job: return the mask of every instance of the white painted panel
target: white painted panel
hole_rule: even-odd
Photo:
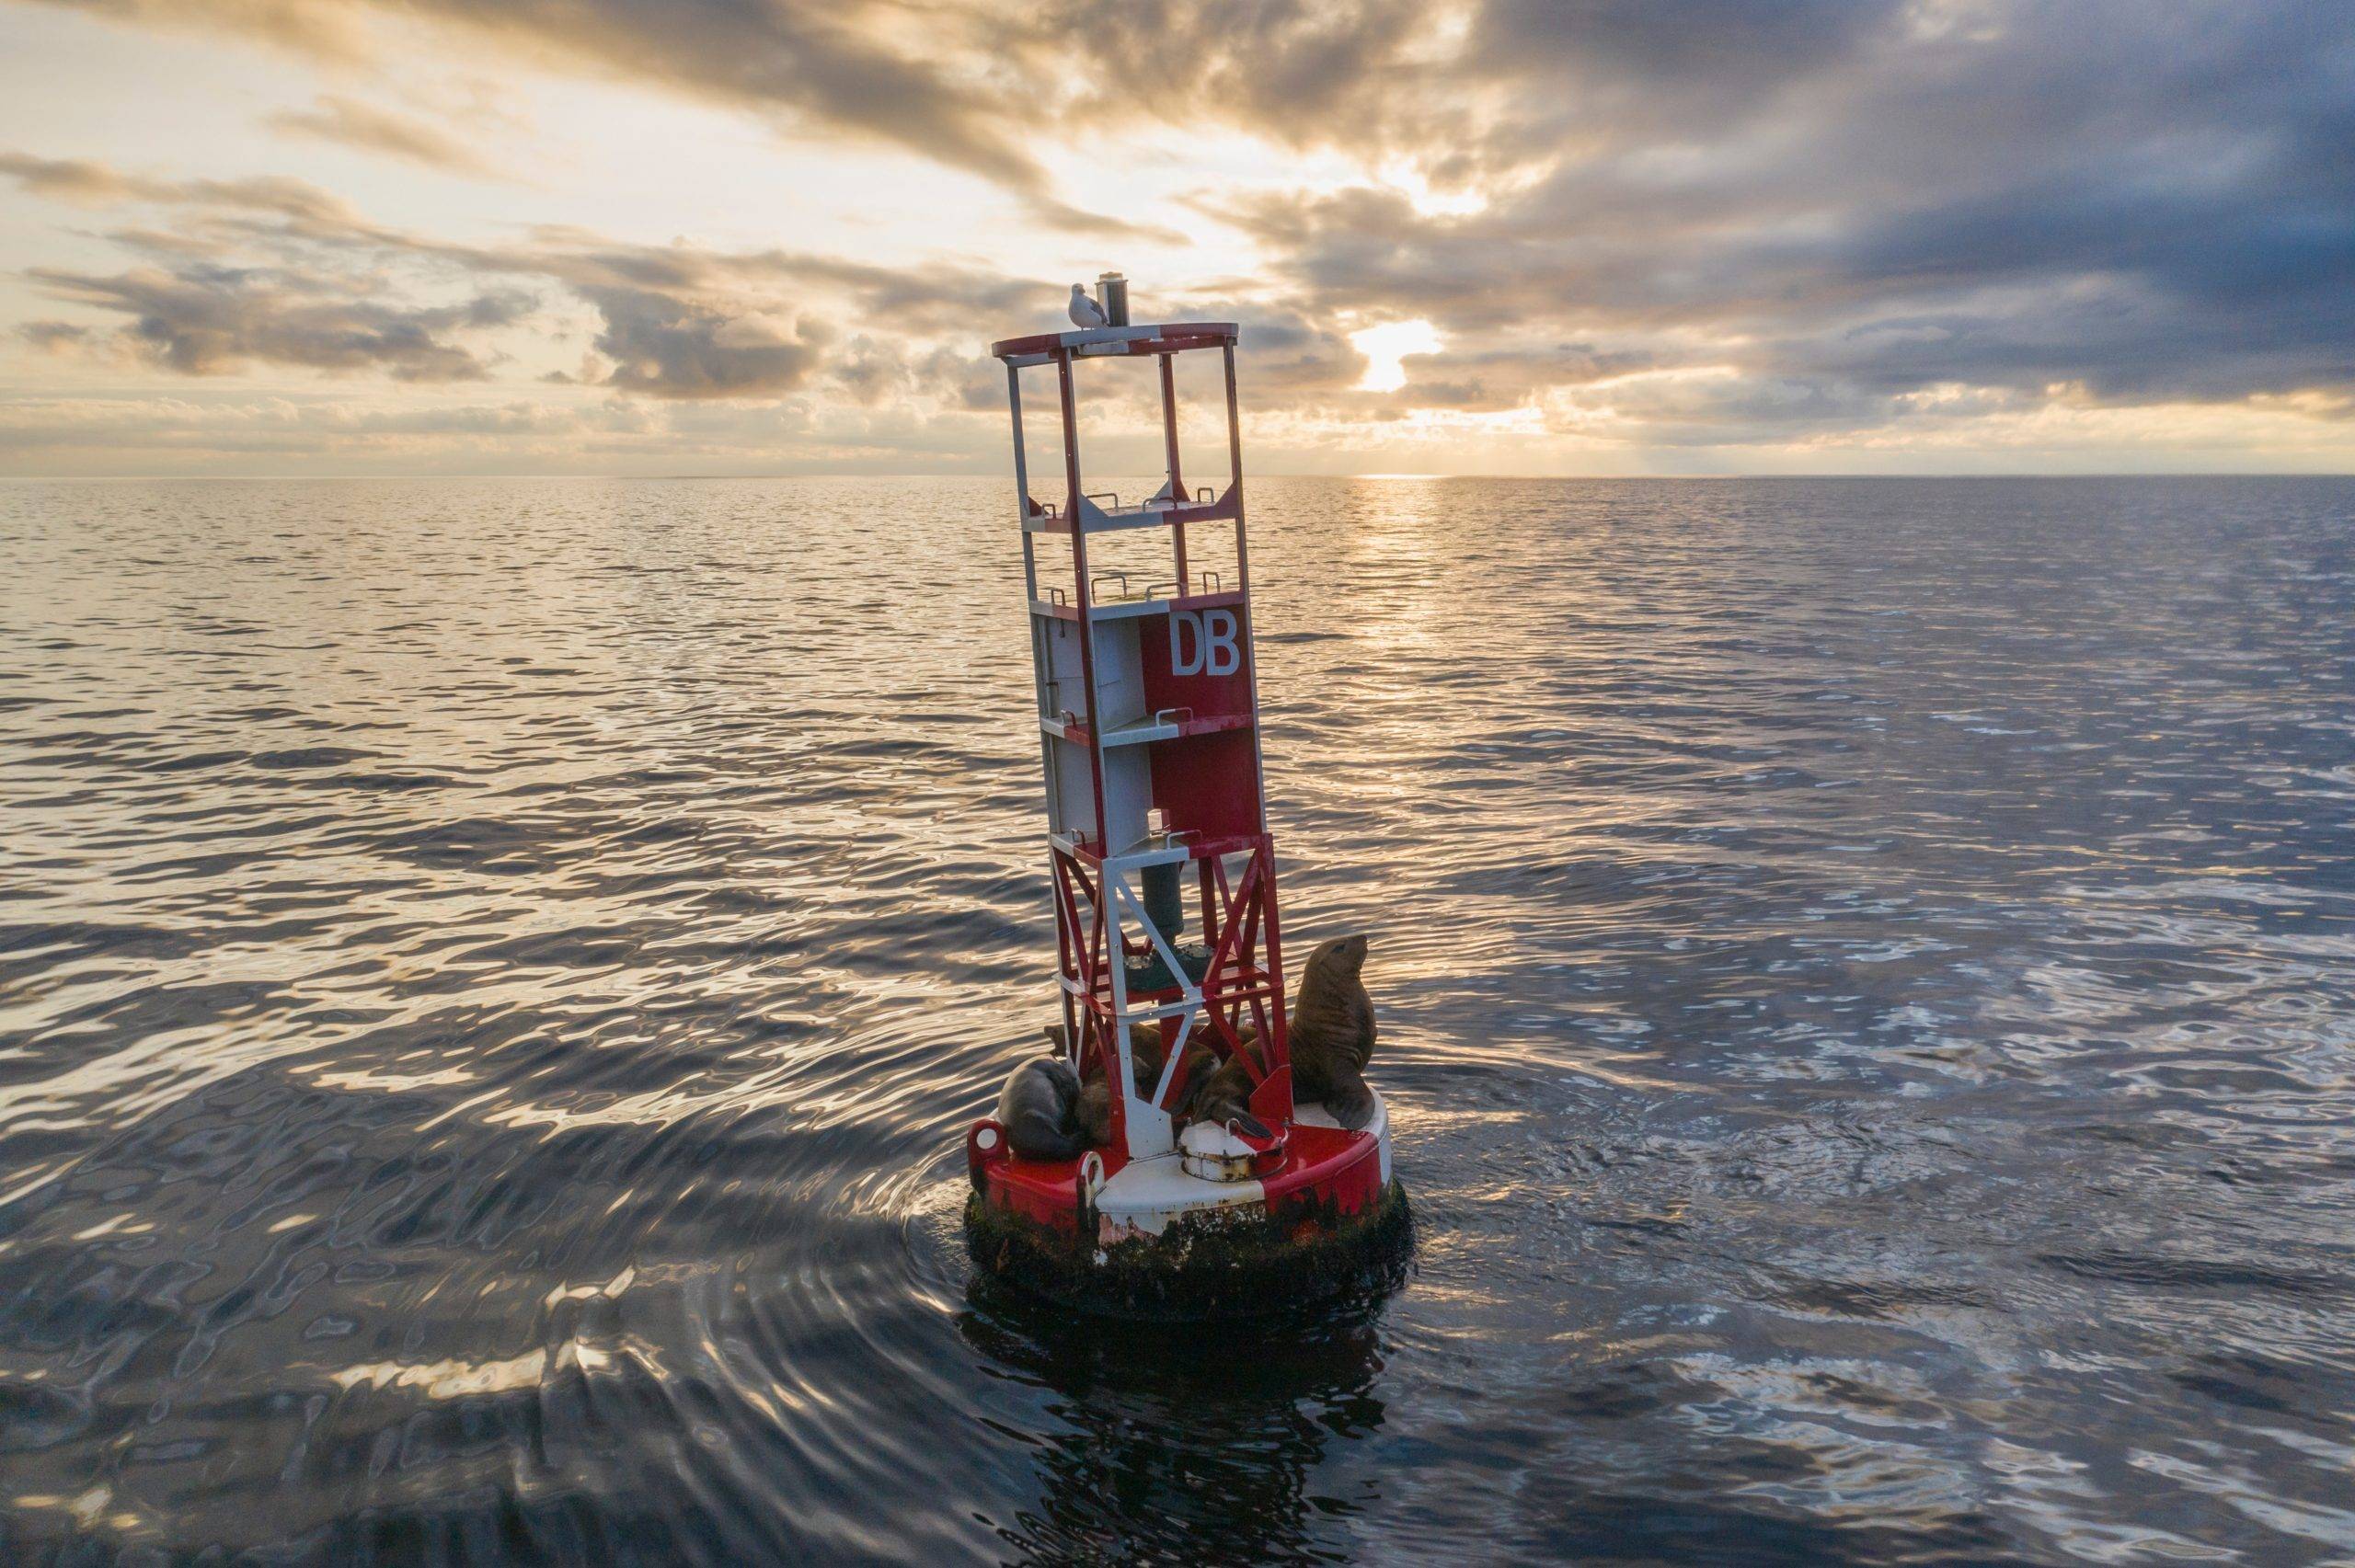
[[[1096,627],[1096,668],[1100,728],[1118,729],[1143,716],[1144,692],[1136,620],[1123,620]],[[1040,617],[1046,650],[1045,673],[1047,683],[1039,695],[1041,717],[1055,719],[1067,711],[1085,723],[1090,712],[1083,679],[1079,631],[1075,623],[1051,617]]]
[[[1058,833],[1085,833],[1093,838],[1096,827],[1093,807],[1094,792],[1088,749],[1056,736],[1047,737],[1047,747],[1054,776],[1051,793],[1051,830]]]
[[[1097,1196],[1101,1239],[1110,1242],[1139,1234],[1158,1235],[1173,1219],[1207,1209],[1265,1209],[1265,1188],[1260,1181],[1212,1182],[1185,1173],[1175,1153],[1133,1161],[1114,1174]]]
[[[1143,748],[1126,747],[1109,750],[1104,755],[1104,775],[1106,819],[1104,841],[1116,852],[1138,841],[1145,833],[1145,814],[1151,803],[1151,777],[1148,759]]]
[[[1047,683],[1040,692],[1040,716],[1054,719],[1064,710],[1083,718],[1086,711],[1078,629],[1074,623],[1051,617],[1040,617],[1046,654],[1045,673]]]
[[[1096,627],[1096,670],[1101,728],[1108,730],[1120,727],[1144,716],[1144,698],[1137,622],[1127,620],[1100,624]]]

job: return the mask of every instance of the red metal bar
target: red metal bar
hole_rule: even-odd
[[[1227,898],[1223,926],[1212,957],[1209,973],[1218,977],[1223,986],[1225,968],[1231,964],[1239,972],[1245,968],[1250,925],[1247,913],[1257,883],[1255,862],[1246,865],[1242,877]]]
[[[1245,1069],[1256,1082],[1263,1075],[1252,1054],[1245,1050],[1236,1024],[1241,1005],[1253,996],[1257,977],[1247,961],[1252,931],[1256,924],[1257,877],[1248,867],[1241,883],[1229,893],[1223,864],[1216,864],[1215,876],[1223,907],[1215,921],[1205,919],[1205,937],[1215,935],[1213,950],[1201,984],[1206,1010],[1212,1013],[1214,1033],[1223,1044],[1227,1057],[1242,1051]]]
[[[1051,853],[1057,933],[1059,978],[1073,976],[1074,961],[1074,937],[1077,922],[1075,911],[1071,903],[1063,857],[1059,851]],[[1070,988],[1060,986],[1065,1044],[1076,1068],[1081,1046],[1080,1020]]]
[[[990,345],[991,355],[1003,359],[1066,352],[1085,347],[1098,354],[1159,354],[1232,343],[1239,334],[1237,324],[1219,322],[1165,323],[1143,330],[1128,339],[1099,339],[1083,345],[1086,330],[1036,335],[999,340]]]
[[[1092,1006],[1099,988],[1105,985],[1107,904],[1100,895],[1100,889],[1091,889],[1091,921],[1089,936],[1086,947],[1085,973],[1082,978]]]
[[[1271,1028],[1267,1037],[1270,1042],[1269,1069],[1289,1065],[1288,1023],[1284,995],[1275,869],[1271,841],[1263,841],[1266,893],[1266,939],[1272,1013]]]

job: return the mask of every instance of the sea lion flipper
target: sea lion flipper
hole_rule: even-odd
[[[1362,1129],[1373,1120],[1377,1100],[1363,1078],[1353,1070],[1345,1072],[1337,1070],[1332,1075],[1332,1082],[1324,1101],[1326,1109],[1342,1127],[1352,1131]]]
[[[1007,1143],[1016,1154],[1028,1160],[1055,1161],[1076,1159],[1090,1147],[1082,1134],[1064,1130],[1043,1113],[1030,1110],[1005,1126]]]

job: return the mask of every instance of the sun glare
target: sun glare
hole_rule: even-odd
[[[1360,390],[1381,392],[1394,391],[1404,385],[1407,378],[1401,362],[1405,356],[1437,352],[1442,347],[1438,333],[1428,320],[1411,319],[1368,327],[1350,334],[1350,342],[1368,359],[1367,370],[1357,385]]]

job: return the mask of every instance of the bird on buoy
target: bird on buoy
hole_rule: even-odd
[[[1101,305],[1086,292],[1083,285],[1074,283],[1073,287],[1067,314],[1074,325],[1084,329],[1103,327],[1109,326],[1109,318]]]

